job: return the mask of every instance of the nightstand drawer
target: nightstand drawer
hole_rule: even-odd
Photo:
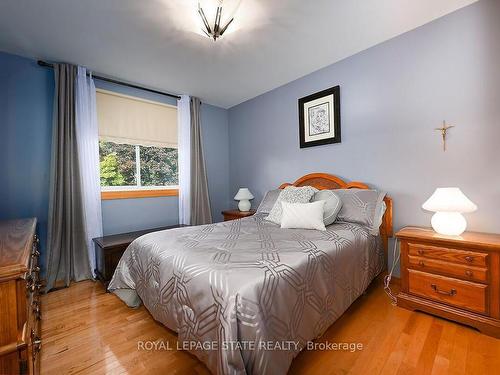
[[[432,246],[413,243],[408,243],[408,251],[409,255],[430,258],[457,263],[465,264],[473,266],[487,266],[488,254],[443,247]]]
[[[421,271],[426,272],[438,273],[441,274],[460,278],[464,280],[468,280],[486,283],[488,282],[488,268],[476,267],[428,258],[413,256],[409,255],[408,258],[408,264],[410,268]]]
[[[457,307],[484,314],[488,313],[487,298],[487,294],[488,286],[486,285],[456,279],[442,276],[435,275],[408,269],[409,293],[416,295]]]

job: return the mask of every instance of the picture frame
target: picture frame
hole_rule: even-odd
[[[341,142],[340,96],[340,86],[338,85],[299,99],[298,98],[299,121],[299,132],[300,148],[304,148]]]

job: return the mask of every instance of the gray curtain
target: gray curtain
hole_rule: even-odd
[[[77,150],[75,123],[75,82],[78,67],[66,64],[54,64],[55,86],[54,109],[54,119],[52,141],[51,179],[48,226],[47,266],[47,291],[53,288],[56,281],[61,281],[68,287],[71,280],[77,281],[92,278],[86,245],[82,194],[81,191]]]
[[[212,219],[207,179],[206,170],[204,159],[202,141],[200,113],[201,101],[197,98],[191,97],[190,101],[191,135],[191,213],[191,225],[200,225],[212,223]]]

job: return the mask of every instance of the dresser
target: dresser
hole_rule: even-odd
[[[40,334],[41,307],[39,294],[41,286],[39,279],[39,242],[36,236],[36,218],[0,221],[0,374],[38,374],[39,370],[41,342]]]
[[[488,335],[500,338],[500,235],[474,232],[465,232],[460,236],[451,236],[441,235],[428,228],[405,227],[395,235],[400,240],[401,260],[401,290],[397,298],[399,306],[406,308],[425,312],[474,327]]]

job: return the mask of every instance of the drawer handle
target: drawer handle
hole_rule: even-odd
[[[424,250],[420,249],[419,248],[418,253],[419,255],[423,255],[424,254]]]
[[[35,358],[37,353],[41,350],[42,344],[42,339],[36,335],[35,331],[32,328],[31,333],[31,341],[33,349],[33,358]]]
[[[474,259],[474,257],[470,256],[466,256],[465,259],[467,262],[472,263]]]
[[[33,281],[32,281],[28,284],[27,282],[26,289],[31,293],[39,292],[42,286],[41,283]]]
[[[35,336],[32,343],[33,347],[33,352],[32,354],[33,360],[37,360],[36,359],[37,354],[41,351],[42,345],[42,340],[40,337],[36,336]]]
[[[451,289],[449,292],[447,291],[440,290],[436,285],[437,284],[431,284],[431,287],[436,293],[448,296],[453,296],[456,294],[456,290],[455,289]]]
[[[473,276],[473,272],[470,270],[466,270],[465,273],[466,276],[471,277]]]
[[[426,264],[422,261],[419,261],[418,265],[419,263],[419,266],[424,267],[425,265]]]
[[[41,311],[39,303],[37,301],[33,301],[32,305],[32,309],[33,313],[35,316],[36,320],[41,320]]]

